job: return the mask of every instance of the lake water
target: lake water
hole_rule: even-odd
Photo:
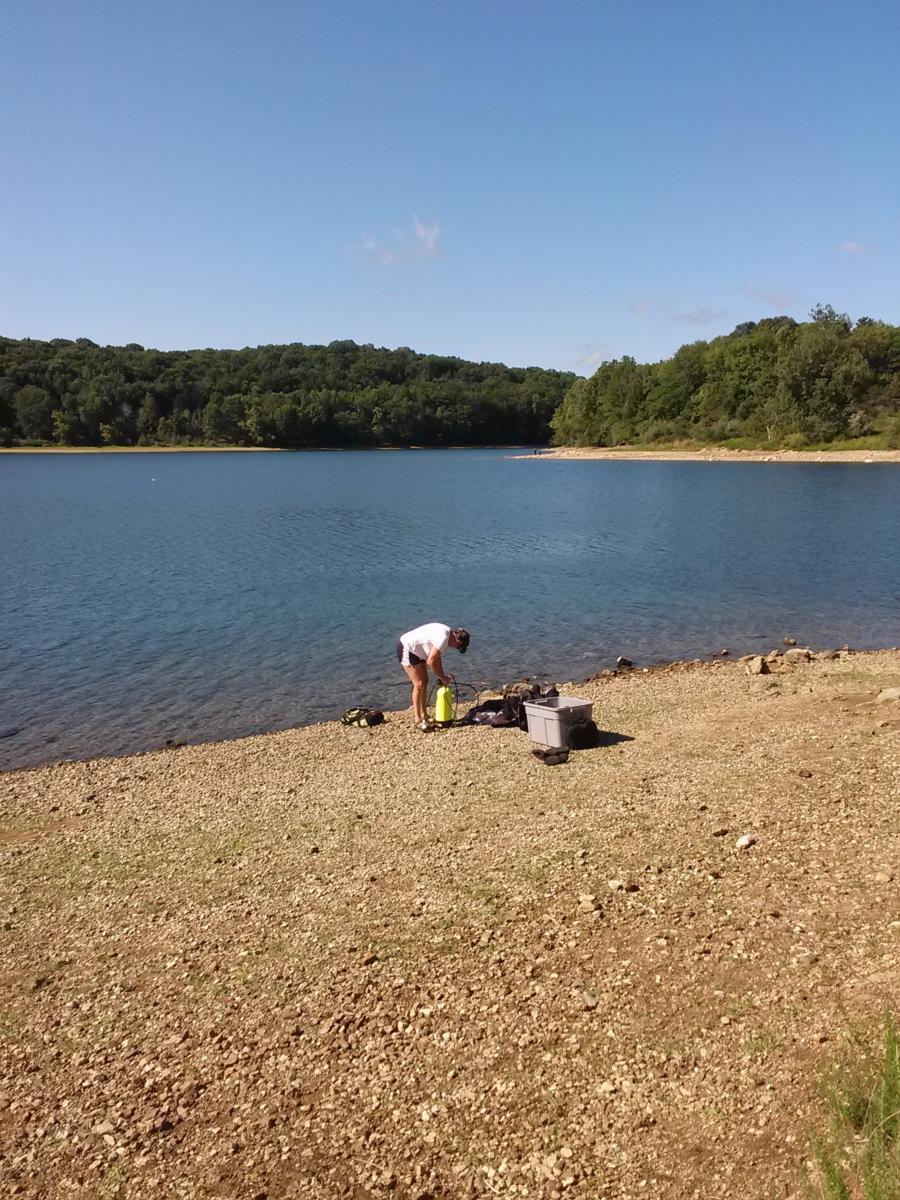
[[[900,465],[514,461],[490,451],[0,455],[0,767],[147,749],[171,740],[209,740],[332,718],[354,703],[397,708],[409,700],[393,649],[401,631],[434,618],[470,628],[473,642],[465,658],[448,652],[447,663],[460,679],[479,684],[522,677],[584,678],[624,654],[641,665],[668,659],[767,650],[789,635],[814,646],[876,647],[900,643]]]

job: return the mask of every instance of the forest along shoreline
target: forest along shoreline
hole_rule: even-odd
[[[279,447],[273,446],[190,444],[179,445],[153,445],[63,446],[59,445],[0,447],[0,454],[84,454],[208,452],[258,452],[292,454],[299,453],[333,453],[378,451],[393,452],[481,450],[523,450],[524,446],[518,444],[450,445],[366,445]]]
[[[555,447],[527,454],[509,455],[512,459],[533,460],[564,460],[691,461],[819,463],[839,462],[880,463],[900,463],[900,450],[746,450],[717,447],[690,449],[647,450],[629,447]]]
[[[404,712],[369,730],[331,724],[123,758],[69,763],[0,774],[0,973],[5,1011],[0,1063],[4,1188],[24,1197],[100,1194],[112,1178],[127,1193],[160,1198],[190,1184],[199,1194],[464,1196],[528,1190],[528,1194],[756,1197],[799,1189],[810,1129],[823,1123],[818,1079],[849,1029],[875,1025],[894,1000],[900,962],[900,823],[900,651],[811,653],[797,647],[741,662],[689,663],[598,676],[571,689],[591,701],[607,744],[546,768],[518,729],[462,728],[421,736]]]
[[[187,444],[183,445],[134,446],[122,445],[98,446],[36,446],[0,447],[0,455],[47,454],[61,455],[80,454],[204,453],[257,452],[289,454],[307,452],[335,453],[368,451],[407,452],[430,450],[519,450],[523,452],[504,455],[511,460],[578,460],[788,462],[850,462],[871,463],[900,462],[900,450],[749,450],[714,447],[695,449],[642,449],[634,447],[550,447],[525,452],[525,447],[504,445],[404,446],[289,447]]]

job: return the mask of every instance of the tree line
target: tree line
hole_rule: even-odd
[[[210,444],[283,447],[542,444],[610,445],[681,441],[764,444],[792,447],[867,437],[900,448],[900,328],[864,316],[856,321],[826,305],[817,305],[803,324],[785,316],[740,324],[729,335],[684,345],[667,360],[643,365],[629,356],[602,364],[590,379],[542,368],[516,368],[340,341],[325,346],[289,345],[227,350],[158,351],[135,344],[100,347],[88,339],[44,341],[0,338],[0,445],[53,443],[73,446]]]
[[[120,347],[98,345],[86,338],[43,340],[0,338],[0,445],[56,443],[69,446],[215,444],[282,447],[324,447],[545,443],[550,437],[550,419],[576,375],[542,368],[512,368],[497,364],[336,341],[324,346],[293,344],[230,350],[159,351],[132,344]]]
[[[554,442],[561,445],[619,445],[687,440],[706,443],[751,442],[791,448],[875,435],[885,447],[900,447],[900,328],[864,316],[854,322],[846,315],[820,303],[801,324],[786,315],[738,325],[729,335],[684,345],[667,360],[645,365],[627,357],[603,363],[591,377],[574,381],[552,421]]]

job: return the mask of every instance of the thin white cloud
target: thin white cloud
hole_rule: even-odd
[[[867,255],[871,253],[873,248],[871,245],[852,241],[845,241],[839,245],[839,250],[843,253],[857,255]]]
[[[670,314],[672,310],[672,304],[667,302],[651,298],[646,298],[628,305],[629,311],[639,316],[644,317],[653,315],[660,316],[665,316]]]
[[[743,292],[749,298],[760,301],[772,309],[783,311],[798,304],[800,299],[797,295],[788,289],[770,290],[759,286],[749,280],[743,286]]]
[[[443,253],[440,237],[440,226],[437,220],[422,220],[414,215],[410,226],[406,228],[396,227],[388,231],[364,235],[359,246],[369,258],[380,266],[387,268],[416,261],[439,258]]]
[[[582,344],[578,349],[577,366],[594,369],[604,362],[609,361],[612,357],[609,344],[593,342]]]
[[[413,221],[416,254],[420,257],[428,258],[440,256],[442,252],[440,244],[440,229],[439,224],[436,220],[429,223],[421,221],[418,216],[414,216]]]
[[[727,315],[727,309],[710,309],[702,306],[691,311],[671,313],[671,320],[679,322],[703,324],[717,321]]]
[[[671,303],[650,299],[643,299],[628,306],[631,312],[642,317],[651,316],[659,316],[666,317],[674,321],[689,323],[708,323],[719,319],[728,314],[726,309],[716,310],[701,306],[691,310],[674,311]]]
[[[396,260],[396,251],[388,248],[382,244],[374,237],[368,236],[363,239],[362,245],[362,249],[381,265],[386,267],[392,265]]]

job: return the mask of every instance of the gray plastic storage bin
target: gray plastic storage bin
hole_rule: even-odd
[[[529,737],[534,742],[554,748],[566,748],[568,744],[568,729],[573,723],[592,719],[592,702],[565,696],[543,698],[524,702]]]

